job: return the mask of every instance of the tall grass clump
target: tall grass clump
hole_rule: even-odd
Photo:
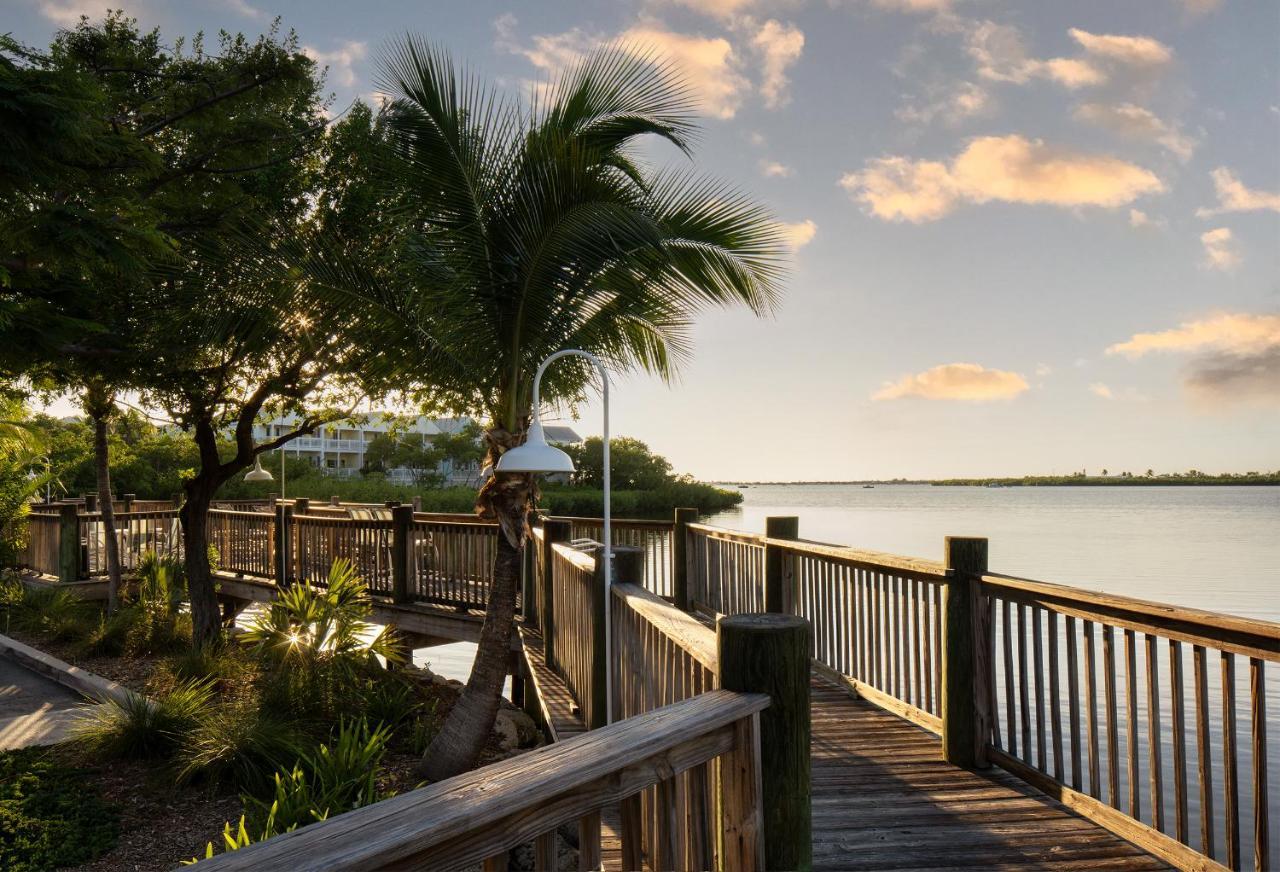
[[[241,791],[256,794],[270,788],[275,771],[289,768],[303,753],[297,726],[280,716],[266,711],[251,701],[225,704],[202,719],[185,738],[176,753],[177,779],[180,783],[199,781],[210,783],[230,783]]]
[[[86,714],[73,730],[73,737],[101,758],[160,759],[170,757],[213,712],[214,690],[211,683],[206,681],[192,681],[179,684],[153,701],[139,694],[129,694],[123,701],[111,700],[86,710]]]

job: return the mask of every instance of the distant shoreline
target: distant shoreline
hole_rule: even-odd
[[[1112,476],[1031,476],[1016,478],[999,478],[914,479],[825,481],[718,481],[709,483],[719,486],[737,487],[768,486],[869,486],[924,485],[946,487],[1162,487],[1177,486],[1280,486],[1280,473],[1266,473],[1257,475],[1191,476],[1134,476],[1130,477]]]

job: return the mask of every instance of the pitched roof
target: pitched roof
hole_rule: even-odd
[[[554,425],[544,426],[544,433],[548,441],[552,443],[571,444],[582,442],[582,437],[577,434],[571,427]]]

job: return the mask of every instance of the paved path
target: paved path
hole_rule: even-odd
[[[82,704],[81,698],[63,686],[16,663],[6,657],[0,656],[0,751],[36,745],[53,744],[63,739]]]

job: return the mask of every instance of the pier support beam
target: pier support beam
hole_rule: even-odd
[[[719,681],[722,688],[739,692],[768,693],[772,704],[760,714],[760,733],[765,863],[765,869],[806,870],[812,868],[812,851],[810,673],[809,660],[812,642],[812,628],[807,620],[799,616],[772,613],[735,615],[721,618],[717,626]]]
[[[690,603],[688,587],[687,528],[689,524],[698,522],[699,514],[697,508],[675,508],[671,551],[672,565],[672,591],[675,605],[683,611],[690,612]]]
[[[941,707],[943,757],[947,762],[967,768],[982,768],[988,765],[985,758],[985,733],[981,725],[986,701],[978,698],[985,693],[986,682],[978,680],[980,668],[986,668],[986,640],[979,628],[978,595],[981,577],[987,570],[988,540],[984,538],[947,537],[945,541],[945,562],[948,578],[943,593],[943,641]]]

